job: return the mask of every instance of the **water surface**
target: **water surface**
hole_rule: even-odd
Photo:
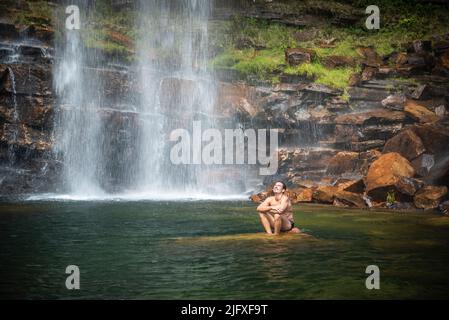
[[[401,213],[362,211],[310,205],[295,207],[295,218],[298,225],[310,236],[288,235],[274,238],[264,235],[254,210],[256,206],[246,201],[184,201],[180,202],[148,201],[27,201],[23,202],[4,202],[0,204],[0,298],[52,299],[107,298],[140,299],[347,299],[351,298],[370,299],[449,298],[449,218],[427,213]],[[81,290],[67,290],[65,286],[65,270],[68,265],[78,265],[81,273]],[[378,265],[381,273],[381,290],[367,290],[365,286],[365,270],[368,265]]]

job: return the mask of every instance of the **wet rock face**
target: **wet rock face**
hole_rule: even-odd
[[[360,58],[333,56],[324,61],[329,69],[360,64],[362,71],[354,76],[344,100],[342,91],[318,84],[304,76],[280,75],[281,83],[271,86],[259,86],[237,81],[237,75],[227,74],[218,85],[217,113],[221,115],[220,120],[233,124],[237,121],[245,128],[264,129],[279,128],[279,169],[276,174],[265,179],[265,188],[275,179],[285,180],[291,189],[292,198],[296,202],[324,201],[338,206],[365,207],[367,203],[364,192],[385,202],[385,190],[392,188],[397,195],[397,199],[411,201],[427,185],[447,185],[449,180],[448,128],[447,115],[449,108],[449,37],[435,41],[418,40],[411,43],[404,50],[382,57],[369,47],[358,47]],[[55,95],[53,91],[52,66],[54,59],[52,45],[54,31],[51,26],[35,25],[19,27],[7,21],[0,24],[0,194],[12,194],[53,189],[63,163],[57,161],[52,153],[55,141],[50,138],[56,116],[61,116],[55,110]],[[129,147],[139,134],[140,123],[135,115],[139,110],[132,110],[133,101],[123,97],[137,97],[144,90],[136,84],[135,77],[129,70],[99,69],[93,65],[85,71],[90,82],[101,83],[104,94],[103,109],[100,116],[108,132],[117,134],[106,135],[103,140],[105,146],[115,146],[107,156],[118,158],[115,165],[124,166],[135,157],[136,150]],[[359,15],[336,15],[331,12],[303,12],[287,10],[275,1],[260,1],[254,7],[251,0],[251,10],[245,12],[246,17],[255,17],[291,25],[312,26],[329,19],[338,24],[352,23]],[[161,90],[176,91],[179,95],[163,95],[161,101],[162,111],[168,114],[192,88],[191,81],[183,79],[168,78],[161,82]],[[286,62],[293,65],[310,62],[316,57],[313,51],[296,48],[286,50]],[[305,41],[314,40],[316,32],[303,31],[297,38]],[[126,43],[129,50],[133,49],[130,40],[109,32],[108,37]],[[264,44],[250,43],[241,38],[239,46],[261,49]],[[7,1],[7,7],[19,9],[26,1]],[[9,43],[26,38],[37,40],[34,44],[24,43],[14,46]],[[414,79],[414,83],[403,84],[393,79],[398,76]],[[261,201],[271,193],[267,190],[253,197],[253,201]],[[393,153],[401,155],[386,162],[383,157]],[[396,163],[401,169],[389,168],[389,162]],[[70,112],[71,106],[64,106],[62,112]],[[121,177],[113,176],[110,181],[120,181]],[[322,43],[323,47],[331,47],[332,43]],[[4,0],[0,5],[0,14],[5,4]],[[168,59],[165,63],[179,63]]]
[[[53,65],[55,61],[52,45],[54,30],[48,25],[17,26],[8,22],[0,23],[0,195],[15,195],[45,192],[55,192],[60,183],[64,164],[53,149],[56,142],[53,137],[54,122],[65,113],[70,113],[73,106],[61,104],[61,108],[56,108],[57,101],[53,86]],[[136,158],[134,148],[127,148],[137,139],[139,126],[130,107],[132,102],[123,97],[135,97],[140,89],[133,80],[135,76],[121,69],[100,69],[86,65],[85,72],[89,81],[101,84],[104,94],[100,118],[105,125],[104,129],[115,134],[106,134],[102,140],[102,146],[112,152],[106,156],[113,160],[111,166],[125,166]],[[115,180],[123,180],[123,177],[112,174],[109,182],[113,185]],[[13,2],[7,9],[13,8],[18,2]],[[105,168],[112,172],[120,172],[112,168]]]
[[[50,192],[58,179],[58,173],[61,167],[58,162],[52,158],[52,146],[51,131],[53,127],[54,105],[54,98],[52,86],[52,71],[50,53],[46,41],[50,42],[52,37],[52,31],[45,32],[44,27],[25,27],[19,28],[13,24],[7,25],[3,24],[0,28],[0,170],[0,195],[15,195],[39,191],[44,192]],[[36,36],[33,43],[24,41],[31,35]]]

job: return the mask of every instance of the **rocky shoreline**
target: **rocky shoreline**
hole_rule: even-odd
[[[360,48],[366,53],[361,73],[354,75],[348,101],[342,101],[329,88],[313,85],[279,84],[277,92],[271,93],[271,101],[278,102],[265,108],[266,121],[284,128],[285,147],[279,151],[279,169],[276,176],[264,180],[267,190],[250,197],[255,202],[260,202],[268,195],[272,181],[278,179],[288,182],[294,202],[315,202],[358,208],[373,207],[434,209],[439,208],[447,213],[447,185],[449,181],[449,119],[447,115],[449,81],[448,76],[449,36],[443,41],[425,42],[418,40],[406,46],[407,50],[385,57],[379,57],[371,48]],[[289,135],[309,137],[309,143],[319,147],[297,148],[288,143]],[[407,79],[409,83],[397,83],[394,77],[399,74]],[[301,104],[296,106],[293,99],[301,100]],[[311,92],[315,93],[312,99],[306,99]],[[392,198],[388,204],[387,196],[390,192]],[[388,61],[395,55],[394,64]],[[372,57],[378,62],[373,64]],[[313,134],[306,134],[311,129]]]
[[[224,120],[240,124],[244,128],[278,129],[280,134],[279,166],[276,175],[266,177],[251,197],[252,201],[259,202],[268,197],[272,182],[282,180],[287,183],[294,203],[313,202],[345,207],[402,209],[408,208],[448,210],[449,158],[449,33],[430,40],[417,39],[402,46],[393,53],[383,56],[370,47],[357,47],[358,57],[331,56],[326,59],[326,67],[334,70],[347,65],[360,67],[360,72],[351,76],[349,89],[345,91],[316,83],[314,77],[280,74],[277,84],[255,84],[228,70],[216,70],[218,93],[216,108]],[[53,87],[54,39],[55,35],[51,24],[41,23],[22,25],[4,20],[0,24],[0,195],[14,195],[57,191],[60,172],[63,165],[53,151],[53,131],[56,97]],[[135,72],[124,64],[118,65],[111,64],[107,69],[87,64],[85,70],[105,83],[106,101],[102,116],[108,119],[112,130],[123,131],[126,123],[135,122],[136,128],[140,125],[134,111],[125,107],[133,101],[123,101],[122,96],[132,97],[142,89],[133,80]],[[285,52],[285,65],[296,66],[312,61],[315,52],[301,48],[287,48]],[[260,8],[248,15],[286,24],[285,18],[301,25],[300,17],[276,15]],[[172,79],[167,85],[189,85],[185,79]],[[172,101],[168,99],[161,108],[169,112]],[[126,139],[132,139],[138,133],[129,131]],[[131,159],[135,150],[126,150]],[[336,19],[336,23],[350,23],[345,20]],[[105,143],[113,144],[116,137]]]

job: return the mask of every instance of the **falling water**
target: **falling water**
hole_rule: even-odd
[[[19,117],[17,107],[17,97],[15,76],[13,70],[8,66],[8,73],[10,78],[11,84],[11,94],[13,102],[13,108],[12,121],[13,125],[12,134],[12,138],[11,141],[15,142],[8,145],[8,159],[10,166],[13,166],[16,160],[16,149],[14,143],[17,143],[19,132],[18,133],[19,128],[18,125],[19,125],[18,121]]]
[[[82,43],[81,30],[64,30],[64,36],[56,48],[60,58],[55,65],[55,88],[58,99],[58,105],[55,129],[55,153],[61,157],[64,163],[63,182],[63,190],[73,194],[82,195],[96,195],[104,193],[100,185],[102,170],[102,162],[99,141],[102,125],[99,113],[101,98],[101,86],[86,76],[85,69],[86,52]],[[84,8],[80,2],[80,8]]]
[[[155,115],[144,120],[141,145],[142,151],[139,161],[141,175],[138,186],[142,191],[155,192],[163,186],[171,191],[192,193],[199,192],[208,192],[201,187],[210,188],[205,177],[209,176],[205,167],[200,165],[174,165],[170,162],[169,151],[169,133],[176,129],[184,129],[192,132],[192,121],[200,121],[203,128],[214,127],[214,115],[213,108],[215,100],[214,81],[206,71],[206,65],[208,52],[207,33],[208,18],[210,10],[210,0],[159,1],[140,1],[139,29],[143,31],[138,42],[138,70],[143,92],[141,103],[141,112]],[[156,68],[159,72],[153,72]]]
[[[136,1],[138,16],[136,27],[137,37],[135,63],[127,75],[135,78],[137,85],[136,93],[126,93],[126,97],[120,97],[128,103],[125,108],[106,98],[105,93],[106,83],[90,73],[113,67],[113,63],[97,52],[86,50],[79,30],[65,30],[65,34],[56,49],[59,58],[56,64],[55,77],[55,87],[58,98],[58,110],[55,128],[55,153],[64,163],[62,191],[75,196],[88,197],[102,197],[112,194],[125,197],[138,194],[150,197],[168,193],[185,196],[236,194],[245,190],[240,183],[239,188],[228,178],[232,175],[228,167],[225,175],[224,167],[199,164],[174,165],[170,159],[170,150],[175,143],[168,138],[174,129],[184,129],[191,132],[194,121],[200,121],[202,129],[214,128],[221,129],[214,111],[216,91],[214,78],[207,72],[208,46],[208,20],[211,9],[211,0],[189,0],[173,1],[158,0]],[[120,127],[115,124],[114,119],[120,119]],[[86,9],[86,4],[80,3],[80,7]]]

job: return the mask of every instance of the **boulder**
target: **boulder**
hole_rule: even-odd
[[[351,181],[354,182],[343,189],[343,191],[347,191],[349,192],[362,194],[363,192],[364,194],[365,186],[364,182],[362,178],[361,177],[360,179]]]
[[[310,202],[312,201],[313,191],[312,189],[303,189],[302,192],[298,193],[296,199],[297,202]]]
[[[411,161],[426,151],[426,149],[421,139],[414,131],[410,129],[406,129],[387,141],[383,149],[383,153],[396,152],[400,154],[408,160]]]
[[[367,206],[362,194],[359,194],[346,191],[338,191],[335,195],[334,202],[334,204],[336,200],[338,204],[342,204],[342,203],[350,207],[364,208],[368,207]]]
[[[381,102],[384,107],[389,109],[402,111],[407,100],[404,94],[393,94],[395,95],[390,95],[386,98],[381,101]]]
[[[313,200],[314,200],[321,203],[333,203],[335,196],[338,191],[338,187],[334,186],[319,186],[313,193]]]
[[[416,125],[410,128],[414,132],[420,137],[428,153],[436,155],[440,155],[444,156],[446,154],[449,138],[449,129],[446,123],[437,123],[418,125]]]
[[[254,194],[249,197],[249,198],[252,202],[257,203],[261,203],[262,201],[261,196],[260,198],[259,194]]]
[[[250,200],[256,203],[261,203],[267,198],[270,196],[270,192],[264,191],[257,194],[254,194],[249,197]]]
[[[426,209],[433,209],[437,208],[442,199],[447,195],[448,191],[447,186],[426,186],[417,192],[414,197],[414,203],[417,208]]]
[[[384,154],[372,163],[368,171],[368,173],[365,179],[366,190],[367,194],[377,200],[385,200],[386,194],[388,190],[395,189],[395,185],[402,177],[411,178],[414,176],[415,172],[409,161],[398,153],[394,152]]]
[[[402,194],[410,196],[414,196],[416,192],[422,188],[424,184],[423,181],[417,179],[404,177],[401,177],[395,184],[396,189]]]
[[[415,159],[411,161],[412,165],[414,168],[417,175],[422,177],[427,176],[430,172],[430,170],[434,167],[435,163],[435,156],[432,154],[423,153]]]
[[[304,63],[311,63],[314,59],[316,55],[315,51],[310,49],[300,48],[287,48],[285,52],[285,58],[287,63],[291,65],[298,65]]]
[[[288,189],[289,195],[290,198],[293,204],[299,203],[302,202],[311,202],[312,200],[312,196],[313,192],[312,189],[304,188],[294,188],[292,189]]]
[[[415,120],[420,122],[421,123],[431,123],[436,121],[440,119],[439,118],[436,114],[425,107],[420,105],[414,101],[412,100],[407,100],[407,101],[404,108],[405,113]]]

